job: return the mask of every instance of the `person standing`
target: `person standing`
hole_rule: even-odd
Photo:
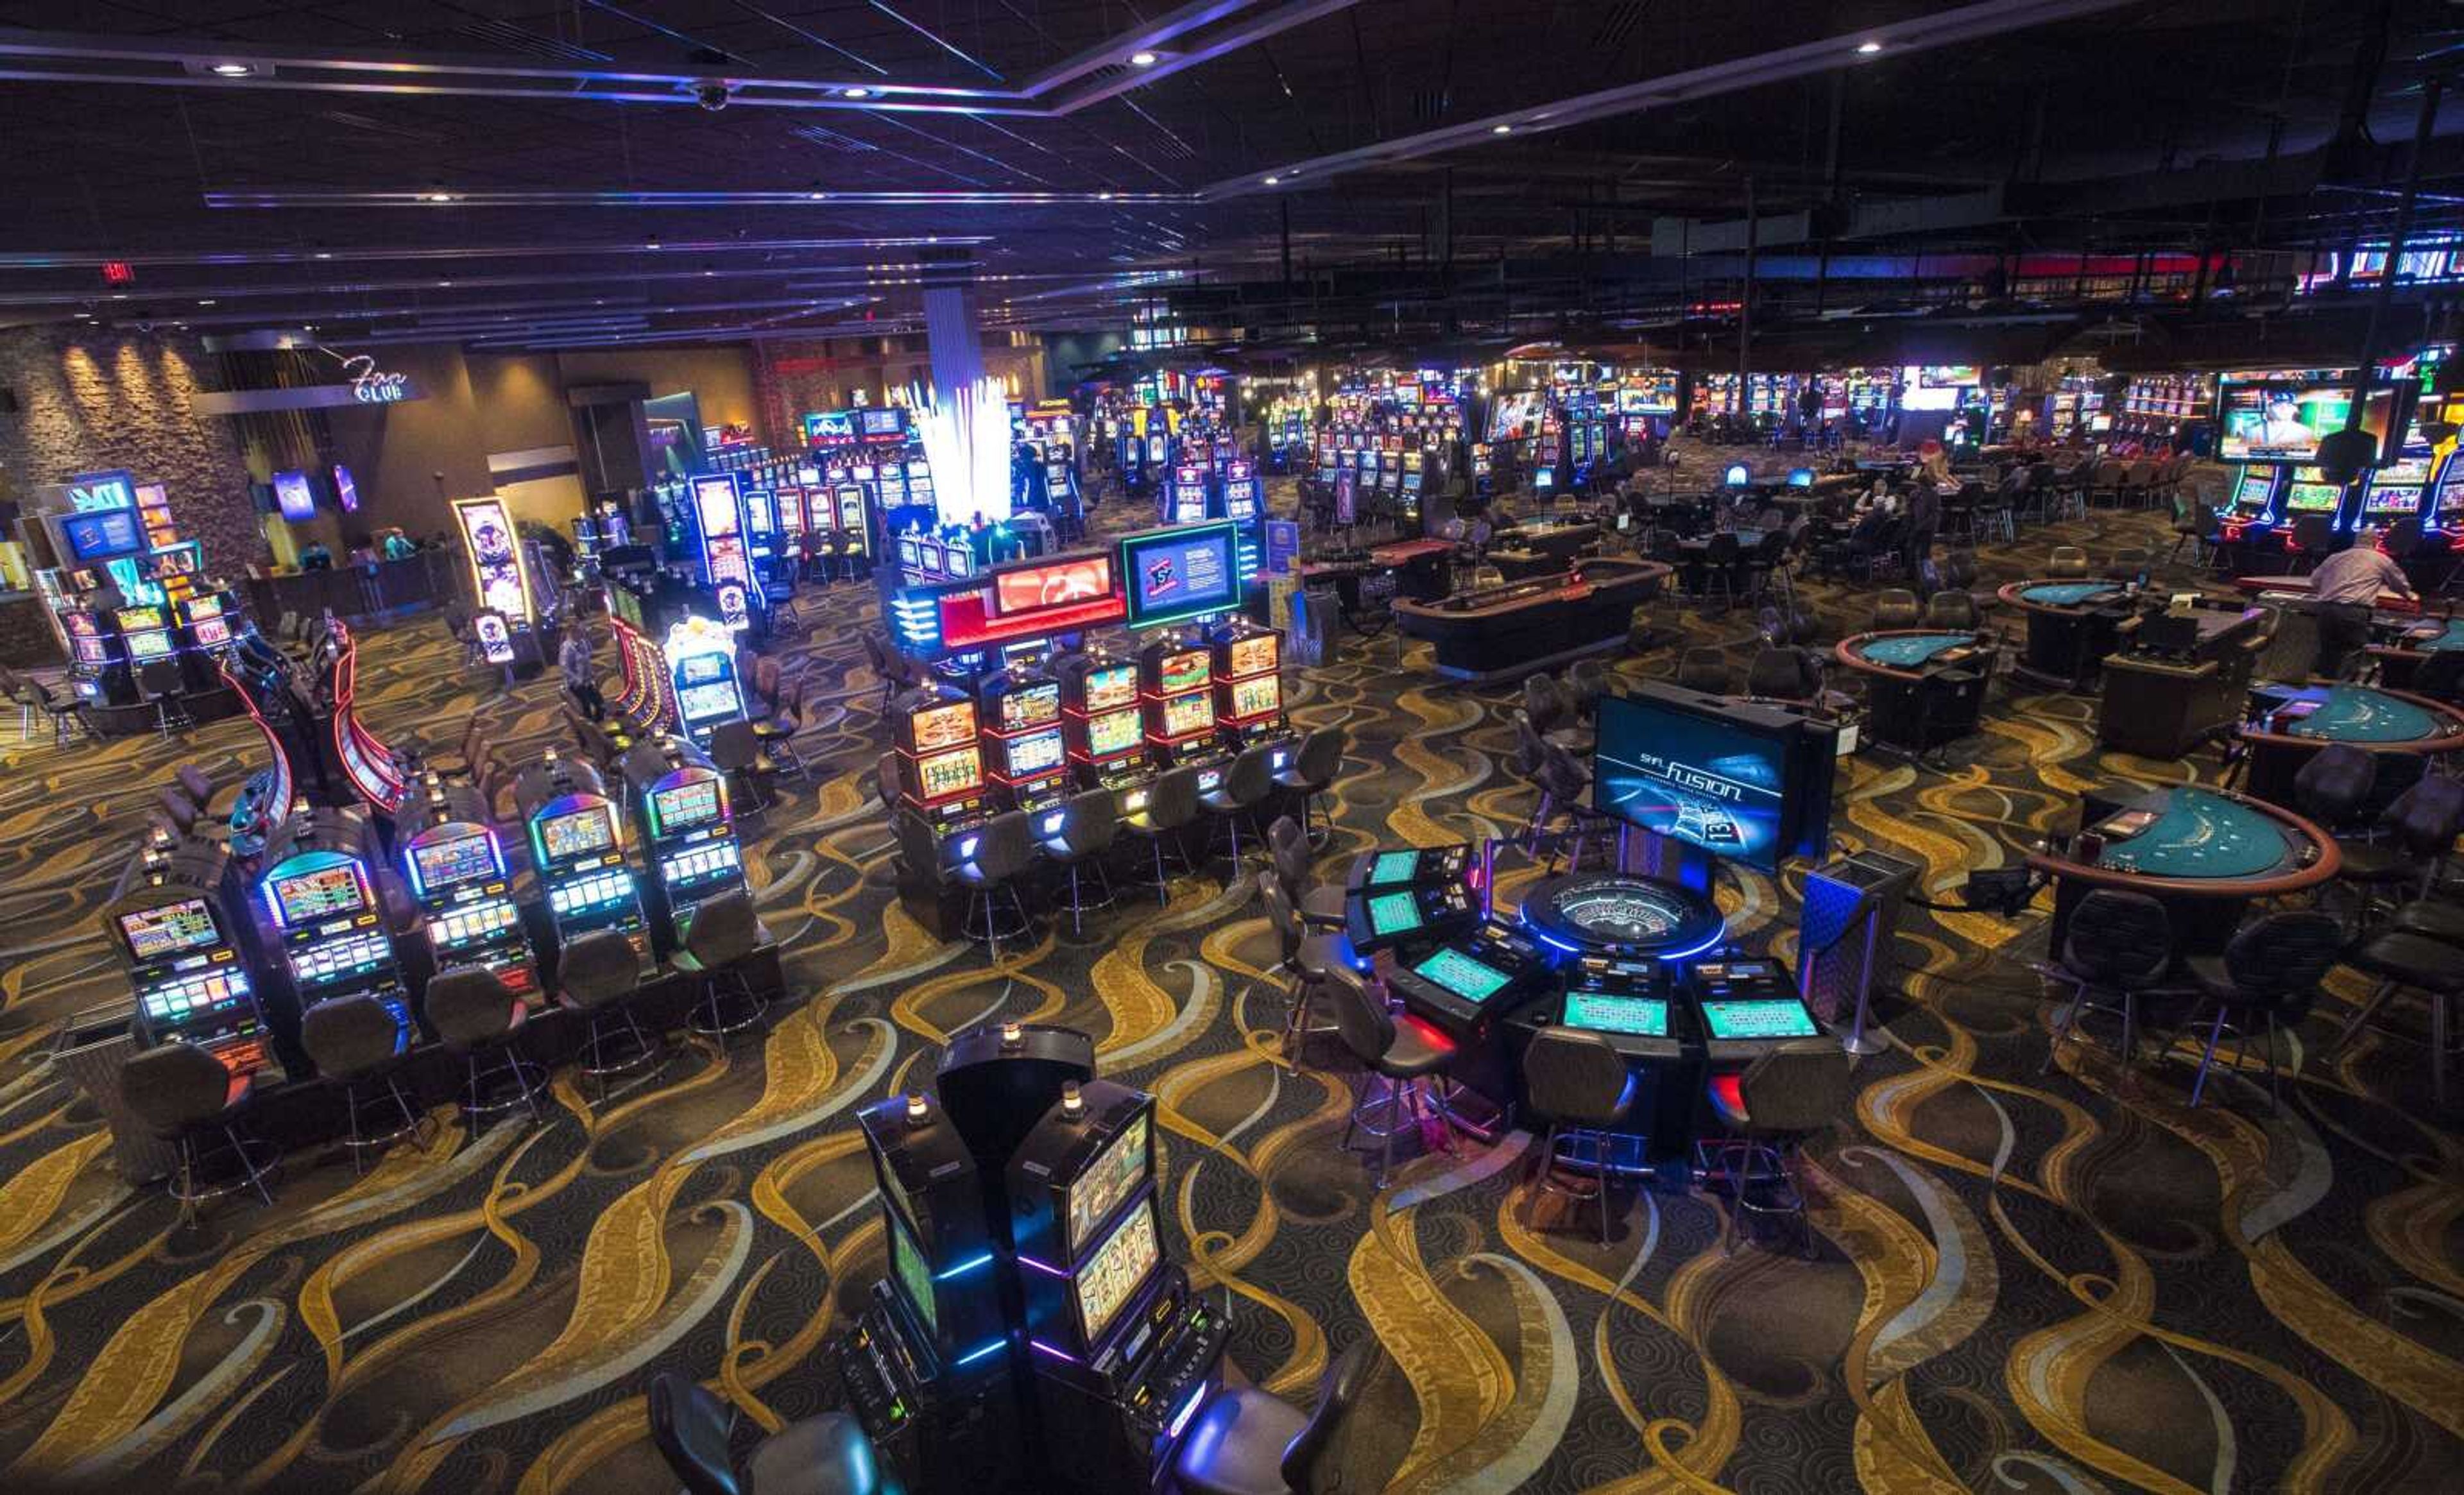
[[[592,642],[586,626],[578,623],[567,630],[560,650],[560,663],[567,690],[571,693],[589,720],[595,723],[605,720],[605,701],[597,683],[592,653]]]
[[[2318,650],[2313,672],[2328,679],[2341,679],[2369,643],[2372,613],[2378,596],[2385,591],[2410,600],[2416,593],[2401,567],[2377,545],[2374,534],[2365,533],[2348,548],[2321,561],[2312,572],[2312,592],[2318,623]]]

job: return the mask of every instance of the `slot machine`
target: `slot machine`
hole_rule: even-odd
[[[148,846],[136,886],[102,910],[102,920],[127,964],[135,1005],[135,1033],[141,1047],[186,1041],[207,1048],[233,1073],[287,1079],[248,965],[212,890],[222,882],[224,852],[209,844],[191,843],[179,846]]]
[[[1627,1061],[1630,1090],[1626,1114],[1650,1141],[1654,1156],[1671,1156],[1683,1150],[1675,1144],[1693,1134],[1693,1114],[1702,1088],[1700,1045],[1686,1042],[1686,1013],[1678,997],[1674,968],[1662,960],[1583,955],[1563,967],[1565,994],[1547,1004],[1545,1015],[1568,1029],[1597,1033]]]
[[[473,964],[492,971],[535,1013],[545,1005],[545,992],[511,886],[507,863],[482,797],[473,785],[432,786],[427,795],[415,798],[398,825],[402,858],[410,894],[419,911],[435,970]]]
[[[2388,528],[2408,517],[2422,517],[2426,528],[2429,517],[2424,511],[2424,497],[2429,489],[2433,458],[2427,454],[2403,456],[2366,475],[2359,524],[2372,528]]]
[[[2229,502],[2219,517],[2224,538],[2238,540],[2247,531],[2274,529],[2279,520],[2278,500],[2287,470],[2275,465],[2244,464],[2235,470]]]
[[[845,565],[869,576],[873,553],[868,508],[863,487],[850,481],[838,483],[831,490],[830,500],[835,510],[837,553]]]
[[[561,946],[588,932],[612,928],[625,935],[647,963],[650,950],[637,882],[626,855],[619,807],[602,793],[598,777],[584,766],[559,759],[552,753],[523,775],[517,788],[532,850],[534,871]]]
[[[1775,1045],[1809,1043],[1837,1050],[1840,1040],[1825,1033],[1775,961],[1731,959],[1693,965],[1689,986],[1694,1016],[1700,1032],[1705,1063],[1714,1073],[1739,1072]]]
[[[1139,664],[1100,650],[1064,655],[1056,669],[1062,688],[1063,723],[1068,757],[1083,786],[1127,789],[1148,781],[1154,775],[1147,756],[1138,683]]]
[[[150,663],[177,660],[177,649],[165,607],[161,605],[117,608],[112,616],[117,625],[127,668],[132,673]]]
[[[1159,769],[1216,758],[1212,651],[1203,642],[1168,632],[1140,649],[1139,681],[1148,750]]]
[[[1265,513],[1263,483],[1253,462],[1243,459],[1226,460],[1222,475],[1223,517],[1238,521],[1255,521]]]
[[[674,703],[683,730],[696,744],[705,744],[719,724],[744,718],[745,705],[735,658],[736,641],[732,628],[697,616],[687,616],[671,625],[660,650],[670,673]]]
[[[898,780],[904,807],[927,826],[937,841],[982,819],[985,812],[985,784],[977,704],[973,697],[951,686],[928,681],[895,699],[891,708]]]
[[[1551,963],[1548,951],[1528,934],[1493,920],[1480,925],[1465,934],[1408,960],[1392,961],[1386,975],[1387,985],[1413,1016],[1457,1041],[1470,1040],[1479,1047],[1505,1014],[1550,982]]]
[[[134,698],[133,679],[117,630],[106,629],[99,614],[82,609],[72,609],[58,614],[71,647],[70,683],[81,700],[89,704]]]
[[[217,660],[232,647],[233,604],[228,594],[202,590],[174,605],[178,623],[176,644],[180,651],[185,680],[191,691],[211,690],[220,684]]]
[[[1209,477],[1204,467],[1184,465],[1175,469],[1165,488],[1161,508],[1161,521],[1167,525],[1200,522],[1210,517]]]
[[[363,995],[374,998],[395,1017],[402,1048],[415,1041],[410,1000],[401,963],[378,900],[369,859],[363,853],[365,826],[356,811],[295,814],[289,843],[277,848],[284,853],[258,876],[258,892],[272,919],[297,1007],[302,1014],[320,1001]]]
[[[1008,808],[1037,810],[1065,798],[1068,790],[1068,766],[1062,715],[1062,681],[1050,674],[1015,663],[1007,669],[985,677],[978,686],[978,704],[989,778]]]
[[[1286,734],[1280,678],[1280,633],[1235,618],[1213,629],[1211,644],[1217,726],[1229,746],[1243,747]]]
[[[1338,453],[1334,434],[1330,430],[1319,435],[1315,446],[1316,467],[1316,480],[1322,485],[1331,487],[1335,480]]]
[[[1071,1086],[1019,1144],[1006,1172],[1023,1334],[1030,1349],[1029,1400],[1043,1430],[1047,1475],[1062,1488],[1124,1492],[1163,1488],[1181,1435],[1218,1381],[1229,1326],[1227,1316],[1194,1291],[1183,1269],[1162,1257],[1153,1098],[1123,1085],[1098,1080]]]
[[[2433,483],[2421,512],[2425,531],[2449,535],[2459,549],[2464,547],[2464,447],[2459,447],[2442,459]]]
[[[2340,527],[2349,527],[2346,504],[2349,490],[2356,485],[2332,482],[2315,465],[2292,468],[2282,490],[2281,504],[2282,521],[2289,529],[2306,516],[2323,515]]]
[[[670,949],[681,947],[692,912],[708,899],[744,885],[745,879],[724,776],[694,749],[673,739],[639,745],[626,755],[621,767],[643,844],[654,943]]]

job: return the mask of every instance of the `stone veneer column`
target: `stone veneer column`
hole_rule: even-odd
[[[85,472],[126,468],[139,482],[163,482],[182,534],[203,542],[209,573],[236,582],[248,563],[268,559],[234,428],[225,419],[195,414],[191,404],[210,370],[210,357],[193,336],[132,331],[33,328],[0,332],[0,387],[15,394],[18,411],[0,414],[0,482],[21,503],[29,503],[32,489]]]

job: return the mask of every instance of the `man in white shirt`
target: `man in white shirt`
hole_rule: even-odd
[[[2312,572],[2312,593],[2319,624],[2319,645],[2315,674],[2339,679],[2368,644],[2372,607],[2383,591],[2411,600],[2415,595],[2411,583],[2395,561],[2376,546],[2374,534],[2365,533],[2348,548],[2323,559]]]

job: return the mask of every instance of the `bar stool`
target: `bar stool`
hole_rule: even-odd
[[[2099,888],[2086,894],[2072,911],[2058,965],[2045,974],[2073,982],[2076,994],[2055,1033],[2040,1073],[2049,1072],[2084,1010],[2118,1011],[2123,1020],[2121,1057],[2126,1073],[2135,1059],[2139,996],[2161,980],[2172,965],[2170,919],[2163,903],[2147,894]]]
[[[1153,879],[1137,879],[1141,886],[1154,889],[1159,907],[1168,904],[1169,885],[1165,860],[1167,853],[1186,871],[1190,868],[1178,843],[1181,834],[1199,813],[1197,769],[1184,767],[1166,771],[1146,787],[1144,800],[1120,818],[1120,828],[1150,846],[1155,874]]]
[[[1287,887],[1273,871],[1259,874],[1260,895],[1278,943],[1278,972],[1286,978],[1287,1004],[1283,1035],[1285,1056],[1294,1070],[1300,1068],[1309,1038],[1334,1029],[1312,1024],[1313,1005],[1320,987],[1336,978],[1339,972],[1356,972],[1359,964],[1347,939],[1339,933],[1310,933],[1291,903]]]
[[[564,943],[559,959],[557,1000],[561,1005],[581,1015],[585,1022],[583,1056],[578,1066],[581,1072],[600,1082],[601,1100],[606,1097],[606,1076],[628,1072],[660,1057],[658,1045],[641,1027],[630,1008],[642,983],[641,958],[631,941],[619,930],[603,929],[585,933]],[[629,1040],[629,1050],[610,1060],[606,1045],[619,1027]]]
[[[312,1005],[300,1019],[300,1042],[321,1075],[342,1088],[346,1106],[347,1146],[355,1175],[363,1172],[362,1153],[366,1149],[386,1146],[418,1131],[422,1121],[395,1078],[396,1062],[404,1052],[406,1036],[392,1010],[373,996],[360,995],[328,1000]],[[400,1113],[401,1125],[377,1134],[363,1135],[359,1122],[363,1109],[380,1098],[363,1092],[379,1087]]]
[[[762,1440],[739,1467],[730,1450],[736,1417],[733,1407],[694,1381],[667,1372],[653,1377],[649,1390],[648,1414],[653,1443],[688,1495],[898,1495],[899,1485],[882,1471],[875,1449],[855,1416],[831,1411],[797,1420]]]
[[[1263,744],[1242,750],[1221,769],[1213,785],[1201,790],[1198,802],[1225,834],[1234,877],[1239,874],[1242,853],[1241,824],[1248,821],[1252,842],[1260,836],[1255,822],[1256,809],[1272,791],[1270,746]]]
[[[2400,988],[2419,990],[2428,1000],[2431,1021],[2429,1053],[2434,1105],[2443,1111],[2448,1104],[2447,1062],[2452,1043],[2450,1000],[2464,996],[2464,956],[2457,945],[2433,936],[2404,930],[2394,930],[2375,935],[2344,957],[2344,962],[2380,978],[2379,984],[2363,1007],[2350,1018],[2329,1046],[2340,1047]]]
[[[2339,840],[2343,859],[2336,880],[2357,891],[2356,928],[2366,925],[2377,892],[2412,887],[2417,896],[2429,894],[2459,832],[2464,832],[2464,781],[2435,776],[2420,779],[2390,802],[2378,819],[2384,836],[2376,840]]]
[[[1911,628],[1919,626],[1923,618],[1922,605],[1913,590],[1896,587],[1883,589],[1877,594],[1870,626],[1877,630]]]
[[[1608,1137],[1611,1130],[1626,1117],[1635,1090],[1634,1077],[1621,1054],[1599,1033],[1552,1025],[1537,1028],[1524,1054],[1523,1066],[1528,1110],[1549,1118],[1549,1127],[1531,1166],[1535,1182],[1525,1220],[1529,1226],[1540,1194],[1553,1190],[1580,1198],[1582,1190],[1556,1181],[1556,1148],[1560,1138],[1591,1140],[1602,1246],[1610,1243]]]
[[[991,958],[998,963],[1000,939],[1026,935],[1033,923],[1018,891],[1017,881],[1032,864],[1035,850],[1026,813],[1013,811],[994,816],[978,828],[958,837],[953,846],[949,878],[971,890],[970,906],[961,930],[966,938],[986,942]],[[1005,893],[1016,921],[1009,923],[994,898],[997,893]],[[981,924],[977,923],[977,910],[982,911]]]
[[[1259,1388],[1225,1386],[1214,1392],[1200,1406],[1179,1444],[1173,1470],[1174,1487],[1184,1495],[1301,1495],[1336,1489],[1339,1482],[1318,1466],[1383,1363],[1384,1350],[1374,1334],[1362,1333],[1325,1368],[1312,1404],[1306,1412]]]
[[[1446,1120],[1442,1093],[1424,1099],[1419,1081],[1441,1075],[1457,1056],[1455,1044],[1447,1035],[1417,1018],[1389,1011],[1382,991],[1355,971],[1329,970],[1339,1032],[1345,1044],[1376,1081],[1383,1081],[1383,1094],[1365,1098],[1352,1110],[1340,1146],[1349,1151],[1355,1129],[1380,1140],[1382,1150],[1374,1186],[1383,1192],[1391,1172],[1395,1135],[1408,1123],[1416,1126],[1428,1117],[1431,1103],[1441,1124]],[[1363,1112],[1381,1107],[1387,1110],[1387,1125],[1381,1130],[1362,1120]]]
[[[1937,592],[1926,601],[1923,621],[1924,627],[1952,630],[1972,630],[1978,627],[1979,617],[1975,600],[1965,590],[1944,590]]]
[[[239,1113],[253,1092],[253,1075],[233,1073],[203,1046],[175,1041],[137,1052],[120,1066],[121,1099],[158,1138],[176,1147],[178,1162],[167,1191],[180,1207],[179,1221],[184,1226],[195,1223],[199,1205],[245,1187],[253,1189],[269,1208],[274,1203],[266,1184],[277,1162],[271,1144],[245,1135]],[[209,1186],[199,1179],[207,1158],[227,1151],[238,1163],[241,1178]],[[220,1132],[221,1142],[200,1143],[208,1132]]]
[[[740,793],[742,805],[749,814],[768,808],[775,800],[767,785],[774,767],[763,753],[760,739],[753,723],[739,719],[720,723],[713,733],[707,750],[712,765],[727,776],[731,788]]]
[[[685,923],[683,946],[670,957],[675,970],[698,980],[702,995],[687,1023],[693,1033],[719,1038],[756,1025],[766,1016],[769,1002],[753,990],[744,967],[758,950],[774,942],[769,931],[759,920],[750,892],[739,886],[695,906]],[[734,1016],[727,1010],[730,1001],[738,1009]]]
[[[1729,1137],[1697,1145],[1732,1159],[1720,1170],[1731,1188],[1735,1207],[1723,1222],[1723,1251],[1733,1252],[1739,1216],[1787,1216],[1796,1222],[1806,1257],[1816,1254],[1801,1190],[1794,1181],[1794,1166],[1800,1161],[1804,1142],[1848,1114],[1854,1102],[1849,1057],[1837,1044],[1817,1041],[1813,1044],[1780,1046],[1759,1056],[1741,1072],[1712,1076],[1706,1091],[1711,1112]],[[1771,1194],[1756,1198],[1756,1185],[1771,1186]]]
[[[1331,884],[1312,887],[1313,876],[1306,833],[1287,816],[1279,817],[1268,826],[1267,839],[1273,870],[1287,894],[1291,896],[1304,928],[1339,929],[1345,925],[1346,889]]]
[[[82,703],[73,693],[65,698],[55,696],[48,687],[38,681],[27,680],[25,684],[32,693],[33,703],[49,719],[52,724],[54,746],[64,745],[74,737],[86,735],[87,731],[82,713]]]
[[[184,702],[185,681],[176,659],[150,660],[137,668],[137,682],[141,693],[157,707],[159,735],[165,737],[191,729],[195,724],[194,718]]]
[[[442,970],[429,979],[423,995],[423,1013],[448,1052],[462,1057],[467,1071],[461,1108],[466,1117],[474,1119],[522,1104],[536,1122],[542,1119],[535,1092],[549,1082],[544,1069],[518,1053],[518,1042],[529,1012],[495,971],[476,965],[458,965]],[[484,1101],[483,1082],[501,1074],[511,1076],[516,1093],[508,1099]],[[482,1066],[481,1056],[495,1049],[495,1062]]]
[[[1681,656],[1677,667],[1676,683],[1684,689],[1706,694],[1728,694],[1734,690],[1734,671],[1722,650],[1704,647],[1686,649]]]
[[[1349,740],[1347,730],[1339,725],[1316,729],[1301,738],[1297,749],[1272,774],[1276,788],[1301,798],[1303,829],[1309,835],[1312,849],[1322,847],[1332,833],[1331,817],[1320,802],[1341,770]]]
[[[2272,1110],[2281,1112],[2281,1092],[2277,1062],[2278,1022],[2297,1022],[2307,1011],[2321,978],[2336,961],[2344,936],[2342,924],[2329,914],[2306,910],[2270,913],[2239,928],[2219,955],[2193,955],[2182,960],[2183,969],[2198,988],[2200,1004],[2215,1008],[2190,1097],[2190,1106],[2198,1106],[2223,1033],[2230,1026],[2236,1036],[2234,1069],[2241,1070],[2251,1024],[2263,1022]]]
[[[2089,560],[2085,551],[2078,546],[2057,545],[2050,552],[2045,573],[2051,579],[2085,579],[2089,573]]]
[[[1103,861],[1118,837],[1119,822],[1116,797],[1111,789],[1099,787],[1077,794],[1059,806],[1038,814],[1035,825],[1037,848],[1048,865],[1068,874],[1068,898],[1065,906],[1071,915],[1073,935],[1083,933],[1083,913],[1111,908],[1116,898]],[[1088,899],[1084,890],[1082,868],[1090,870],[1100,888],[1100,901]]]

